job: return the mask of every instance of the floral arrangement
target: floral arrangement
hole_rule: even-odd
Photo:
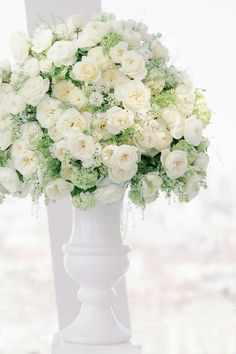
[[[202,130],[208,125],[211,114],[201,90],[195,89],[188,75],[169,64],[169,53],[160,40],[160,35],[149,34],[145,25],[131,20],[119,22],[114,15],[102,13],[83,26],[80,16],[72,16],[64,22],[51,26],[43,24],[37,28],[32,38],[22,33],[17,33],[11,38],[10,45],[15,61],[13,68],[6,59],[0,62],[0,201],[8,194],[18,197],[23,197],[30,194],[35,202],[43,194],[47,203],[71,194],[74,205],[82,210],[92,208],[98,203],[108,203],[120,200],[127,188],[131,201],[142,207],[156,199],[162,191],[166,196],[177,195],[181,201],[189,201],[197,194],[201,186],[205,187],[206,170],[208,162],[207,148],[208,140],[202,137]]]

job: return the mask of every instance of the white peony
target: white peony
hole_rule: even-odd
[[[73,108],[70,108],[66,110],[58,117],[56,124],[57,130],[62,136],[66,138],[70,138],[72,136],[77,136],[86,129],[86,122],[84,116],[77,110]]]
[[[149,203],[153,201],[158,197],[159,191],[163,181],[162,182],[162,178],[159,176],[158,172],[149,172],[143,177],[142,182],[142,195],[146,203]]]
[[[116,63],[121,63],[121,60],[123,55],[128,49],[128,43],[123,41],[122,41],[118,43],[118,44],[111,48],[109,53],[112,60]]]
[[[196,158],[195,161],[194,165],[200,169],[204,171],[206,171],[206,170],[208,166],[209,161],[209,157],[206,153],[200,152],[202,153],[198,153]]]
[[[196,146],[200,144],[202,137],[203,124],[201,120],[194,116],[191,116],[185,120],[184,133],[184,137],[187,142],[188,143],[193,145]]]
[[[43,29],[45,30],[38,31],[34,37],[32,41],[32,50],[36,53],[41,53],[49,48],[52,44],[53,37],[53,33],[51,29]]]
[[[29,58],[24,65],[24,72],[27,76],[32,77],[38,76],[40,72],[40,68],[39,61],[35,58]]]
[[[2,185],[9,193],[13,193],[17,192],[21,185],[21,183],[18,176],[16,171],[14,169],[7,167],[0,167],[0,185]]]
[[[29,122],[23,124],[20,129],[21,139],[28,145],[30,149],[35,149],[37,145],[37,143],[43,136],[43,132],[41,128],[38,123],[34,122]]]
[[[144,79],[147,73],[147,70],[145,66],[145,61],[142,55],[135,53],[137,52],[131,51],[127,51],[122,55],[121,62],[121,71],[126,75],[132,78],[138,79],[140,80]]]
[[[128,128],[133,124],[134,120],[134,114],[132,111],[126,110],[116,106],[113,107],[106,111],[107,123],[108,121],[107,127],[108,131],[114,134],[118,134],[122,131]]]
[[[45,189],[45,192],[50,201],[56,201],[62,198],[69,196],[70,193],[73,189],[73,184],[64,180],[64,179],[59,178],[55,180],[50,182],[49,182]]]
[[[115,87],[128,82],[129,80],[121,71],[115,68],[113,69],[109,69],[103,72],[103,74],[102,79],[105,84],[106,85],[110,88],[115,88]]]
[[[97,82],[101,75],[101,71],[97,62],[95,58],[91,57],[83,57],[81,62],[77,62],[73,67],[72,69],[71,76],[74,80],[84,81],[88,83],[92,83]]]
[[[13,35],[10,40],[10,48],[16,61],[17,62],[21,64],[25,61],[28,56],[29,52],[29,40],[27,36],[23,33],[18,32]]]
[[[124,107],[134,112],[138,112],[143,113],[147,112],[150,108],[150,100],[151,96],[150,91],[142,82],[142,81],[137,80],[133,80],[125,84],[123,84],[115,88],[115,97],[123,102]]]
[[[88,57],[92,57],[95,58],[98,64],[99,68],[103,71],[108,69],[112,67],[112,62],[108,55],[105,55],[101,46],[97,46],[89,50],[88,55]]]
[[[73,157],[80,160],[84,162],[91,159],[94,155],[96,150],[96,146],[92,137],[82,133],[76,136],[72,136],[67,142],[67,147]]]
[[[78,48],[76,41],[70,41],[62,40],[54,43],[52,47],[48,50],[47,56],[49,60],[55,64],[55,66],[59,67],[63,65],[68,66],[73,64],[76,60],[76,52]]]
[[[109,185],[102,186],[97,188],[95,192],[95,197],[97,202],[103,204],[111,203],[116,202],[122,199],[123,198],[124,190],[122,187],[116,184],[107,184]]]
[[[53,85],[52,95],[59,100],[66,102],[68,101],[68,97],[71,92],[75,87],[75,86],[71,81],[63,80]]]
[[[86,24],[86,25],[80,35],[78,41],[78,47],[82,48],[89,47],[93,47],[100,42],[107,33],[108,32],[110,27],[109,24],[101,21],[91,21]]]
[[[129,170],[125,170],[117,167],[110,168],[108,171],[108,175],[110,180],[114,183],[120,183],[128,181],[132,179],[137,172],[138,168],[137,164],[133,164]]]
[[[185,186],[185,193],[188,199],[188,201],[190,201],[195,197],[196,197],[199,192],[200,188],[201,176],[197,175],[199,174],[195,174],[189,177],[188,176]]]
[[[166,149],[162,151],[161,156],[161,162],[164,167],[169,178],[174,179],[178,178],[184,175],[187,170],[188,166],[187,154],[185,151],[177,150],[170,152],[170,150]]]
[[[163,46],[161,42],[157,39],[156,39],[151,42],[151,50],[155,58],[168,58],[169,53],[167,48]]]
[[[60,101],[54,99],[47,95],[45,95],[45,98],[38,104],[37,109],[37,119],[42,127],[47,129],[50,128],[56,124],[56,121],[59,115],[61,114],[62,110],[60,107]]]
[[[75,86],[69,93],[67,99],[69,103],[79,108],[80,108],[86,105],[88,101],[87,98],[83,92],[80,88]]]
[[[5,96],[4,103],[5,108],[8,113],[15,114],[21,113],[25,110],[26,106],[25,102],[22,97],[18,94],[13,92],[11,92]]]
[[[27,178],[31,178],[37,171],[39,167],[39,162],[36,153],[30,150],[25,150],[21,154],[14,156],[14,161],[13,159],[15,169],[20,172],[23,176]]]
[[[31,78],[24,82],[24,83],[19,91],[19,93],[23,98],[26,103],[33,106],[37,106],[41,100],[42,100],[49,88],[49,81],[48,79],[44,79],[40,76],[36,76],[36,77]]]
[[[161,116],[164,121],[169,129],[173,138],[178,139],[179,139],[183,136],[184,132],[184,119],[183,117],[175,107],[166,107],[168,108],[164,108],[161,113]]]

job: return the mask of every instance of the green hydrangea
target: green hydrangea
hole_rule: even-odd
[[[173,144],[172,150],[182,150],[187,152],[187,156],[188,162],[190,165],[193,164],[196,158],[197,152],[194,146],[189,144],[184,140],[183,139],[179,141],[178,142],[178,143],[174,145]]]
[[[193,113],[196,114],[199,119],[201,119],[204,125],[205,126],[209,124],[211,116],[211,111],[206,102],[206,100],[204,95],[201,90],[196,90],[195,93],[196,96],[195,101]]]
[[[200,153],[205,152],[207,151],[208,143],[207,139],[203,138],[201,141],[201,142],[196,148],[197,152]]]
[[[116,32],[111,31],[109,32],[108,32],[106,36],[105,36],[101,42],[101,46],[102,44],[104,54],[108,54],[111,48],[112,48],[119,43],[122,39],[121,35],[120,34]]]
[[[74,173],[71,177],[71,180],[74,185],[79,188],[83,190],[86,190],[96,186],[96,185],[98,181],[98,173],[96,170],[89,168],[83,168],[82,166],[82,168],[78,170],[78,173]]]
[[[131,190],[129,192],[129,197],[134,204],[140,207],[144,208],[146,205],[144,198],[140,192],[140,188],[137,187],[139,186],[134,186],[136,187],[131,187]]]
[[[44,161],[43,166],[43,185],[45,185],[56,178],[59,177],[61,168],[61,163],[58,159],[54,159],[54,158],[49,157]]]
[[[175,104],[176,100],[176,96],[175,95],[174,90],[170,89],[171,90],[164,90],[160,92],[158,91],[160,90],[153,89],[152,92],[151,103],[153,106],[157,106],[162,109],[170,105]]]
[[[96,201],[94,193],[85,192],[87,193],[85,193],[83,192],[78,195],[74,196],[72,199],[73,205],[83,211],[85,211],[94,207],[95,207],[96,203]]]
[[[2,166],[6,166],[8,160],[10,159],[11,155],[10,149],[6,149],[8,150],[0,151],[0,164],[1,168]]]
[[[50,147],[53,143],[52,139],[48,136],[44,136],[41,140],[38,141],[37,146],[37,150],[42,153],[45,158],[46,158],[51,155],[50,151]]]

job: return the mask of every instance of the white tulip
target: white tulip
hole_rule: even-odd
[[[63,65],[68,66],[73,64],[76,60],[76,52],[78,48],[76,41],[70,41],[62,40],[54,43],[52,47],[48,50],[47,56],[49,60],[55,64],[55,66],[59,67]]]
[[[62,198],[69,196],[70,193],[73,189],[73,184],[64,180],[60,178],[56,179],[56,180],[49,182],[45,189],[45,192],[50,201],[56,201]]]
[[[32,41],[32,50],[36,53],[41,53],[46,50],[51,46],[53,38],[53,33],[51,29],[46,29],[39,31],[34,37]]]
[[[179,150],[175,150],[171,152],[167,149],[162,151],[161,156],[161,162],[165,169],[168,177],[172,179],[175,179],[180,177],[184,175],[187,170],[188,166],[187,154],[185,151]]]

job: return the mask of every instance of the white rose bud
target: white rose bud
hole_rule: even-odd
[[[162,184],[162,179],[159,175],[158,172],[149,172],[151,173],[147,173],[143,178],[142,183],[142,195],[146,203],[149,203],[153,201],[158,197],[160,188]]]
[[[187,170],[188,166],[187,154],[185,151],[177,150],[171,152],[167,149],[162,151],[161,156],[161,162],[165,169],[168,177],[172,179],[175,179],[180,177],[184,175]]]
[[[112,60],[116,63],[120,63],[123,55],[128,49],[128,43],[123,41],[122,41],[118,43],[118,44],[111,48],[109,53]]]
[[[201,152],[203,153],[198,153],[195,161],[194,165],[204,171],[206,171],[206,170],[208,166],[209,160],[209,156],[205,153]]]
[[[45,95],[45,98],[38,104],[37,109],[37,119],[42,127],[45,128],[49,128],[53,127],[56,123],[57,119],[63,110],[60,107],[60,101],[54,99],[47,95]]]
[[[131,51],[126,51],[123,55],[121,59],[121,70],[124,74],[133,78],[141,80],[144,79],[147,73],[147,70],[145,66],[145,61],[142,55],[135,53],[137,52]]]
[[[76,41],[70,41],[62,40],[54,43],[52,47],[48,50],[47,56],[49,60],[55,64],[55,66],[59,67],[63,65],[67,66],[71,65],[75,62],[76,58],[76,52],[78,48]]]
[[[161,113],[162,118],[170,130],[171,134],[175,139],[179,139],[183,136],[184,130],[184,120],[183,116],[179,113],[177,109],[170,107],[166,107],[168,108],[163,109]]]
[[[187,143],[197,146],[200,144],[202,137],[203,124],[201,120],[194,116],[190,116],[192,117],[186,119],[185,121],[184,132],[184,137],[187,142]]]
[[[49,88],[49,81],[48,79],[44,79],[40,76],[36,76],[25,81],[23,85],[19,91],[19,93],[23,98],[26,103],[33,106],[37,106],[39,103],[44,97]]]
[[[50,201],[56,201],[62,198],[69,196],[70,193],[73,189],[73,184],[64,180],[60,178],[56,179],[56,180],[49,182],[45,189],[45,192]]]
[[[32,41],[32,50],[36,53],[41,53],[46,50],[51,46],[53,38],[53,33],[51,29],[46,29],[39,31],[34,37]]]

